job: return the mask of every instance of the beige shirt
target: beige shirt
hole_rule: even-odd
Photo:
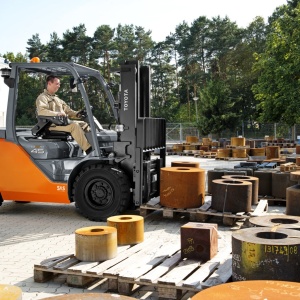
[[[72,118],[76,118],[77,111],[72,110],[64,101],[59,98],[56,94],[52,95],[45,89],[44,92],[39,95],[36,100],[37,114],[41,116],[57,116],[59,112],[60,113],[65,112],[68,117]]]

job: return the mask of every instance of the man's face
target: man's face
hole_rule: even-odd
[[[49,81],[48,83],[47,90],[50,92],[48,93],[55,94],[57,92],[60,86],[60,80],[58,78],[54,78],[53,82]]]

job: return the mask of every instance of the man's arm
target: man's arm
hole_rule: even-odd
[[[49,105],[48,100],[45,96],[41,95],[36,99],[36,102],[37,114],[41,116],[57,116],[60,114],[57,112],[53,112],[55,111],[51,110]]]

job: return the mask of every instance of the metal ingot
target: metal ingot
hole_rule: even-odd
[[[181,257],[184,258],[196,260],[203,262],[207,261],[211,259],[217,254],[218,250],[218,225],[211,223],[205,223],[189,222],[181,227]]]
[[[286,191],[286,214],[289,215],[296,216],[300,216],[300,185],[298,184],[287,188]]]
[[[256,171],[258,170],[254,171],[254,177],[260,178],[259,179],[259,185],[258,194],[261,196],[271,196],[272,194],[272,175],[273,171]]]
[[[300,231],[296,230],[279,228],[275,230],[270,227],[253,227],[239,230],[232,233],[232,281],[251,280],[282,280],[300,282],[300,277],[299,267],[300,263]]]
[[[299,298],[300,283],[296,282],[283,281],[275,280],[246,280],[248,281],[231,282],[213,286],[209,288],[203,290],[199,292],[190,299],[193,300],[249,300],[280,300],[278,299],[287,300],[294,300]]]
[[[105,226],[92,226],[78,229],[75,232],[75,257],[82,261],[89,261],[94,262],[99,261],[103,261],[114,258],[117,254],[117,229],[113,227]]]
[[[248,181],[237,180],[229,179],[217,179],[212,181],[212,189],[211,208],[223,212],[229,212],[233,213],[242,212],[251,212],[252,192],[252,183]]]
[[[185,161],[172,161],[171,163],[171,167],[194,167],[198,168],[200,167],[200,163],[199,162]]]
[[[248,181],[252,183],[252,205],[254,205],[258,204],[258,193],[259,179],[256,177],[251,176],[235,175],[225,175],[221,178],[228,179],[232,179],[239,180]]]
[[[295,182],[290,180],[290,173],[288,172],[273,172],[272,175],[272,196],[276,198],[286,199],[286,189],[289,187],[294,185],[296,183]]]
[[[299,230],[300,230],[300,217],[295,216],[281,215],[264,215],[266,216],[262,216],[254,217],[250,218],[249,221],[250,226],[255,227],[268,227],[273,228],[270,230],[274,231],[280,228]]]
[[[200,168],[176,167],[167,167],[161,168],[160,177],[160,204],[167,207],[174,208],[194,208],[199,207],[204,204],[205,192],[205,170]]]
[[[140,243],[144,241],[144,219],[142,216],[130,215],[122,215],[118,216],[114,216],[107,218],[107,225],[113,227],[117,229],[117,237],[118,245],[131,245]]]
[[[21,300],[22,298],[22,292],[21,288],[18,287],[13,285],[4,284],[0,284],[0,299],[3,300]]]
[[[208,170],[207,173],[207,190],[210,195],[212,192],[212,181],[216,179],[221,179],[224,174],[224,170],[223,169],[221,170]]]

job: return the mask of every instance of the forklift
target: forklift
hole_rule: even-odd
[[[106,82],[98,70],[71,62],[10,63],[8,67],[1,69],[1,75],[9,90],[6,114],[6,128],[0,128],[0,203],[8,200],[22,202],[73,203],[80,214],[92,221],[106,221],[108,217],[121,214],[130,207],[137,207],[155,197],[159,196],[160,184],[160,168],[165,167],[166,147],[166,124],[164,118],[151,118],[151,70],[149,66],[141,66],[138,61],[124,61],[115,72],[120,76],[117,97],[111,90],[112,84]],[[48,130],[50,125],[66,121],[58,117],[37,116],[36,123],[31,126],[17,126],[16,121],[16,112],[22,97],[18,95],[19,87],[24,73],[30,76],[41,78],[51,75],[69,79],[69,90],[79,93],[84,105],[80,113],[82,120],[88,123],[91,131],[85,135],[92,146],[92,152],[86,155],[68,133]],[[94,116],[86,86],[90,80],[96,81],[105,97],[114,119],[114,126],[105,129]],[[32,95],[34,107],[37,95]]]

